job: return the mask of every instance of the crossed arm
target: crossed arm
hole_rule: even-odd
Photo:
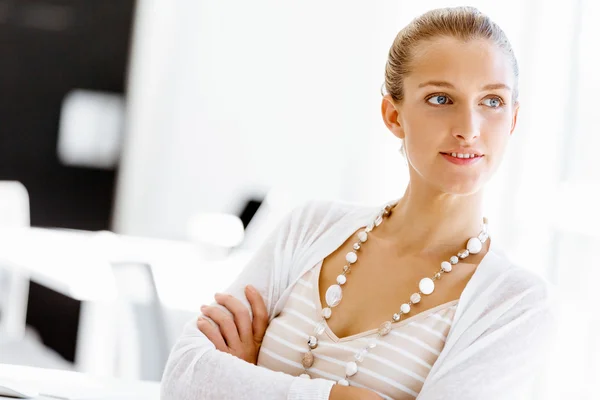
[[[227,309],[231,315],[216,306],[205,306],[201,308],[202,314],[197,321],[197,327],[215,346],[218,351],[228,353],[249,363],[256,365],[262,341],[268,325],[268,312],[262,296],[250,285],[245,288],[245,294],[251,307],[252,318],[248,309],[242,302],[231,295],[216,293],[215,298],[216,302]],[[347,386],[334,385],[329,396],[329,400],[381,400],[380,396],[373,392],[366,389]],[[205,318],[209,318],[214,322],[214,326],[209,320]]]

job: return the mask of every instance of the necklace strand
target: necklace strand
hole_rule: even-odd
[[[441,279],[443,275],[451,272],[454,266],[471,254],[478,254],[482,249],[483,245],[488,239],[487,219],[484,217],[482,230],[477,237],[470,238],[467,242],[466,247],[448,260],[441,263],[440,270],[431,278],[427,277],[422,279],[418,284],[419,290],[411,295],[409,302],[401,304],[399,312],[393,314],[390,320],[387,320],[380,325],[377,332],[377,337],[366,346],[354,354],[354,359],[345,364],[345,378],[338,380],[338,384],[346,386],[350,384],[350,378],[358,372],[360,364],[371,350],[377,346],[377,340],[388,334],[392,329],[392,324],[401,320],[402,316],[409,314],[413,306],[421,301],[421,295],[431,295],[435,289],[435,281]],[[337,276],[336,283],[328,288],[326,294],[327,307],[322,308],[321,320],[314,329],[314,334],[309,336],[307,341],[308,349],[302,358],[302,365],[305,371],[299,376],[310,379],[307,371],[313,366],[315,358],[313,352],[319,345],[319,338],[325,333],[327,321],[332,315],[332,309],[339,305],[342,299],[342,287],[347,281],[347,276],[351,271],[352,267],[358,260],[358,255],[367,241],[368,235],[392,214],[393,207],[397,204],[388,204],[367,227],[357,233],[358,240],[353,245],[353,250],[345,255],[346,261],[341,274]]]

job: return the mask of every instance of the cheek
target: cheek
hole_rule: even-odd
[[[443,141],[448,133],[448,127],[452,124],[447,115],[439,112],[435,115],[418,109],[411,113],[411,117],[404,121],[405,133],[405,141],[413,147],[416,148],[427,145],[430,147],[438,142]]]
[[[507,115],[500,115],[485,119],[483,124],[481,127],[481,136],[487,145],[493,146],[492,150],[499,146],[502,148],[506,145],[511,135],[512,119],[507,117]]]

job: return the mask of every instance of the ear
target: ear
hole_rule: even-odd
[[[383,120],[387,128],[397,137],[404,140],[405,133],[401,123],[400,105],[394,102],[390,94],[388,94],[383,97],[382,102],[381,109]]]
[[[514,106],[512,122],[510,133],[512,135],[517,123],[518,115],[520,107],[520,105],[517,101]]]

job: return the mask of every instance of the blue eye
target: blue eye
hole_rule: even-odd
[[[439,105],[448,104],[450,101],[451,100],[447,97],[449,96],[441,95],[435,95],[427,99],[427,102],[431,103],[429,104]],[[433,100],[434,100],[434,102],[430,101]]]
[[[491,97],[493,98],[488,98],[484,100],[484,104],[492,108],[497,108],[503,105],[503,102],[501,98],[497,97]],[[487,101],[489,101],[490,102],[486,104]]]

